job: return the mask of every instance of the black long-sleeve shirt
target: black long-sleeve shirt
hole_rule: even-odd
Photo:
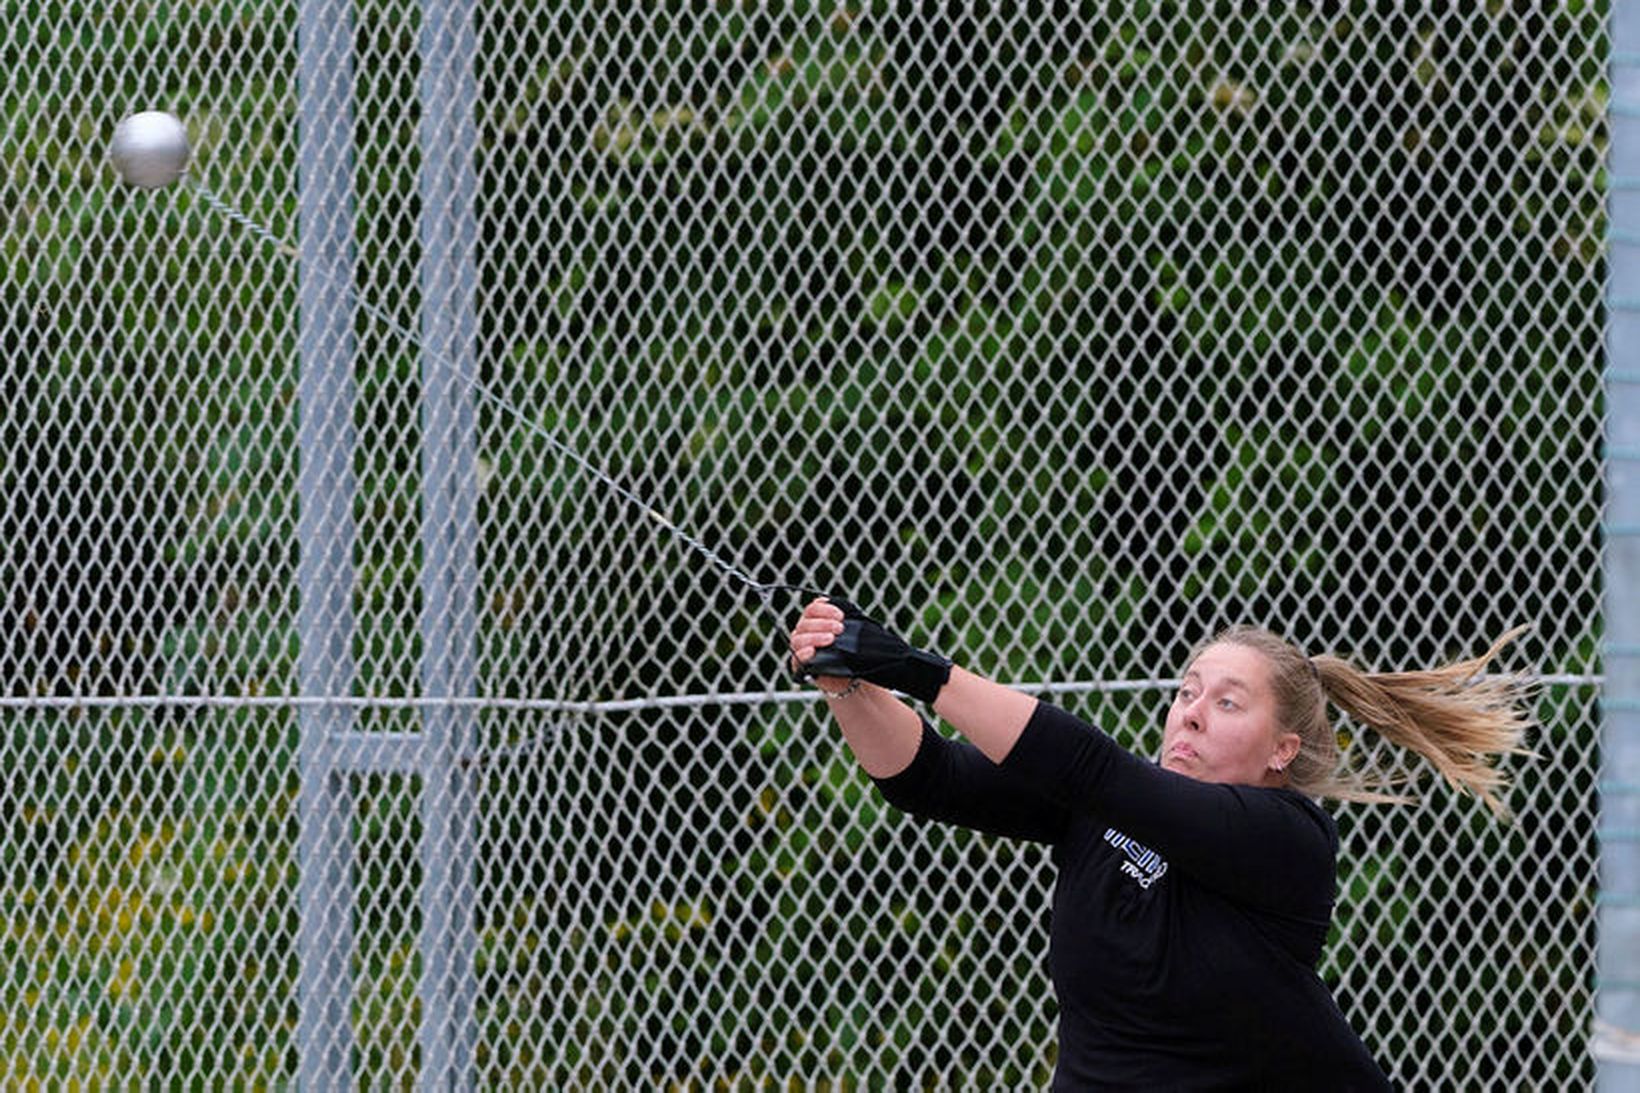
[[[1128,752],[1099,730],[1054,707],[1041,702],[1004,763],[994,764],[971,745],[946,739],[927,725],[911,766],[877,783],[888,802],[909,813],[1001,835],[1050,843],[1058,873],[1053,902],[1050,969],[1060,1007],[1056,1090],[1141,1089],[1382,1090],[1388,1083],[1340,1012],[1316,970],[1327,932],[1335,890],[1336,826],[1318,805],[1295,791],[1202,782],[1163,769]]]

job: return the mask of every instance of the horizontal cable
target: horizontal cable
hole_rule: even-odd
[[[596,715],[654,709],[693,708],[715,705],[773,705],[816,701],[820,696],[814,691],[751,691],[673,695],[613,700],[568,701],[559,699],[464,696],[436,697],[413,696],[181,695],[91,696],[0,696],[0,709],[148,709],[166,707],[229,709],[310,708],[379,709],[484,709]],[[1134,679],[1130,680],[1016,682],[1003,684],[1014,690],[1037,695],[1134,692],[1172,689],[1179,684],[1177,679]],[[1528,681],[1551,686],[1602,686],[1605,676],[1565,674],[1523,677]]]

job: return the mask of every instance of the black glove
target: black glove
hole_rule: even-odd
[[[798,675],[852,677],[894,689],[931,704],[949,678],[953,662],[936,654],[916,649],[845,600],[829,596],[830,602],[844,611],[843,630],[830,645],[817,648],[812,659],[798,667]]]

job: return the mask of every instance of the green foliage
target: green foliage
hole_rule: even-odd
[[[291,1037],[286,1010],[297,968],[285,927],[294,907],[294,871],[285,809],[294,794],[290,753],[279,747],[245,747],[244,734],[256,721],[239,714],[185,727],[112,716],[87,724],[42,717],[30,754],[57,770],[55,785],[17,818],[6,840],[5,885],[0,891],[0,915],[7,927],[0,959],[0,992],[9,1001],[0,1035],[0,1075],[16,1086],[170,1081],[187,1073],[255,1085],[284,1070]]]

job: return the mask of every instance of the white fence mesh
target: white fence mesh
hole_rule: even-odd
[[[1342,808],[1341,897],[1324,973],[1371,1049],[1402,1086],[1584,1085],[1592,1004],[1605,22],[1601,5],[1390,5],[797,3],[485,4],[478,13],[478,379],[529,417],[476,400],[477,572],[457,575],[477,607],[474,692],[428,701],[421,684],[424,492],[421,327],[419,4],[372,0],[352,8],[356,333],[348,693],[299,695],[298,263],[202,196],[200,184],[286,242],[298,241],[297,5],[197,0],[166,5],[5,4],[0,22],[0,429],[4,828],[0,830],[0,1073],[8,1084],[104,1080],[289,1084],[302,1074],[301,732],[347,709],[354,732],[323,752],[345,823],[346,984],[353,1080],[368,1087],[429,1080],[425,1023],[461,1022],[478,1084],[559,1087],[1042,1086],[1053,1067],[1053,1001],[1045,973],[1049,864],[1038,850],[909,823],[875,798],[822,712],[780,674],[781,629],[748,592],[561,453],[566,443],[757,578],[850,593],[918,640],[1005,681],[1054,683],[1060,701],[1141,749],[1156,742],[1167,680],[1195,641],[1226,621],[1251,620],[1387,668],[1473,651],[1513,622],[1538,623],[1515,662],[1552,674],[1508,827],[1438,787],[1415,809]],[[476,787],[463,987],[426,993],[422,836],[450,802],[423,785]],[[196,147],[190,182],[147,194],[115,181],[106,142],[122,114],[153,106],[185,117]],[[435,781],[419,772],[415,733],[438,710],[475,718],[479,744]]]

